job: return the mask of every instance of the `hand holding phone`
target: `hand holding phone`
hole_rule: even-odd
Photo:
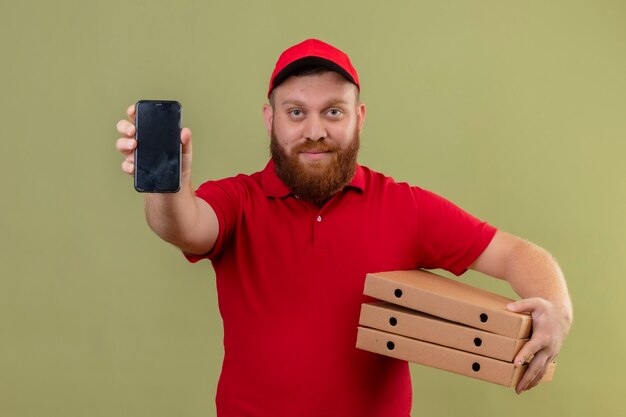
[[[140,100],[135,106],[136,132],[137,143],[134,154],[134,187],[139,192],[157,193],[166,192],[176,192],[180,189],[181,167],[181,119],[182,109],[180,104],[176,101],[146,100]]]

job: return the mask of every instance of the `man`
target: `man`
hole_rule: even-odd
[[[192,263],[208,257],[216,272],[220,313],[223,319],[225,356],[216,399],[218,416],[408,416],[411,409],[411,389],[408,363],[355,349],[356,332],[364,282],[366,272],[423,268],[442,268],[459,275],[469,268],[506,280],[523,299],[507,307],[512,311],[532,313],[534,322],[534,335],[514,359],[517,366],[529,361],[528,369],[516,389],[520,393],[535,386],[558,353],[571,325],[572,308],[562,271],[545,250],[482,222],[441,197],[422,189],[404,184],[355,163],[367,109],[359,100],[360,83],[356,71],[345,53],[319,40],[310,39],[283,51],[270,78],[269,101],[263,108],[263,117],[271,143],[271,160],[263,171],[205,183],[195,192],[191,180],[191,131],[186,128],[181,131],[183,154],[181,189],[177,194],[146,194],[145,206],[148,223],[157,235],[181,249]],[[121,170],[132,175],[135,143],[134,108],[128,108],[129,120],[118,121],[117,128],[122,135],[115,146],[125,157]]]

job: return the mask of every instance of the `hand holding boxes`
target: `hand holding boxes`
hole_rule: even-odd
[[[531,315],[515,313],[506,310],[506,305],[514,300],[421,270],[368,273],[365,283],[364,294],[386,302],[362,304],[357,340],[358,348],[412,362],[445,370],[510,387],[517,385],[526,367],[515,367],[512,361],[531,334]],[[554,364],[542,380],[551,380],[554,372]]]

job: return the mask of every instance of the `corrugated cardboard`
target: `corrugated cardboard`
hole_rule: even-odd
[[[358,327],[357,348],[411,362],[448,371],[508,387],[516,386],[525,371],[525,367],[516,368],[513,363],[498,360],[422,341],[369,328]],[[541,381],[549,381],[553,379],[555,363],[553,363],[549,371]]]
[[[531,317],[527,314],[514,313],[507,310],[505,306],[513,300],[475,287],[422,270],[409,270],[366,274],[364,294],[375,298],[459,323],[516,339],[528,338],[531,332]]]
[[[512,362],[515,356],[528,339],[515,339],[469,327],[385,302],[367,303],[362,305],[359,323],[360,325],[428,342],[446,346],[497,359]]]

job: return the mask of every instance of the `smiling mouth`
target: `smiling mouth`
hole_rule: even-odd
[[[317,150],[306,150],[308,151],[304,151],[300,152],[300,155],[304,158],[310,160],[319,160],[325,158],[326,156],[331,154],[331,151]]]

